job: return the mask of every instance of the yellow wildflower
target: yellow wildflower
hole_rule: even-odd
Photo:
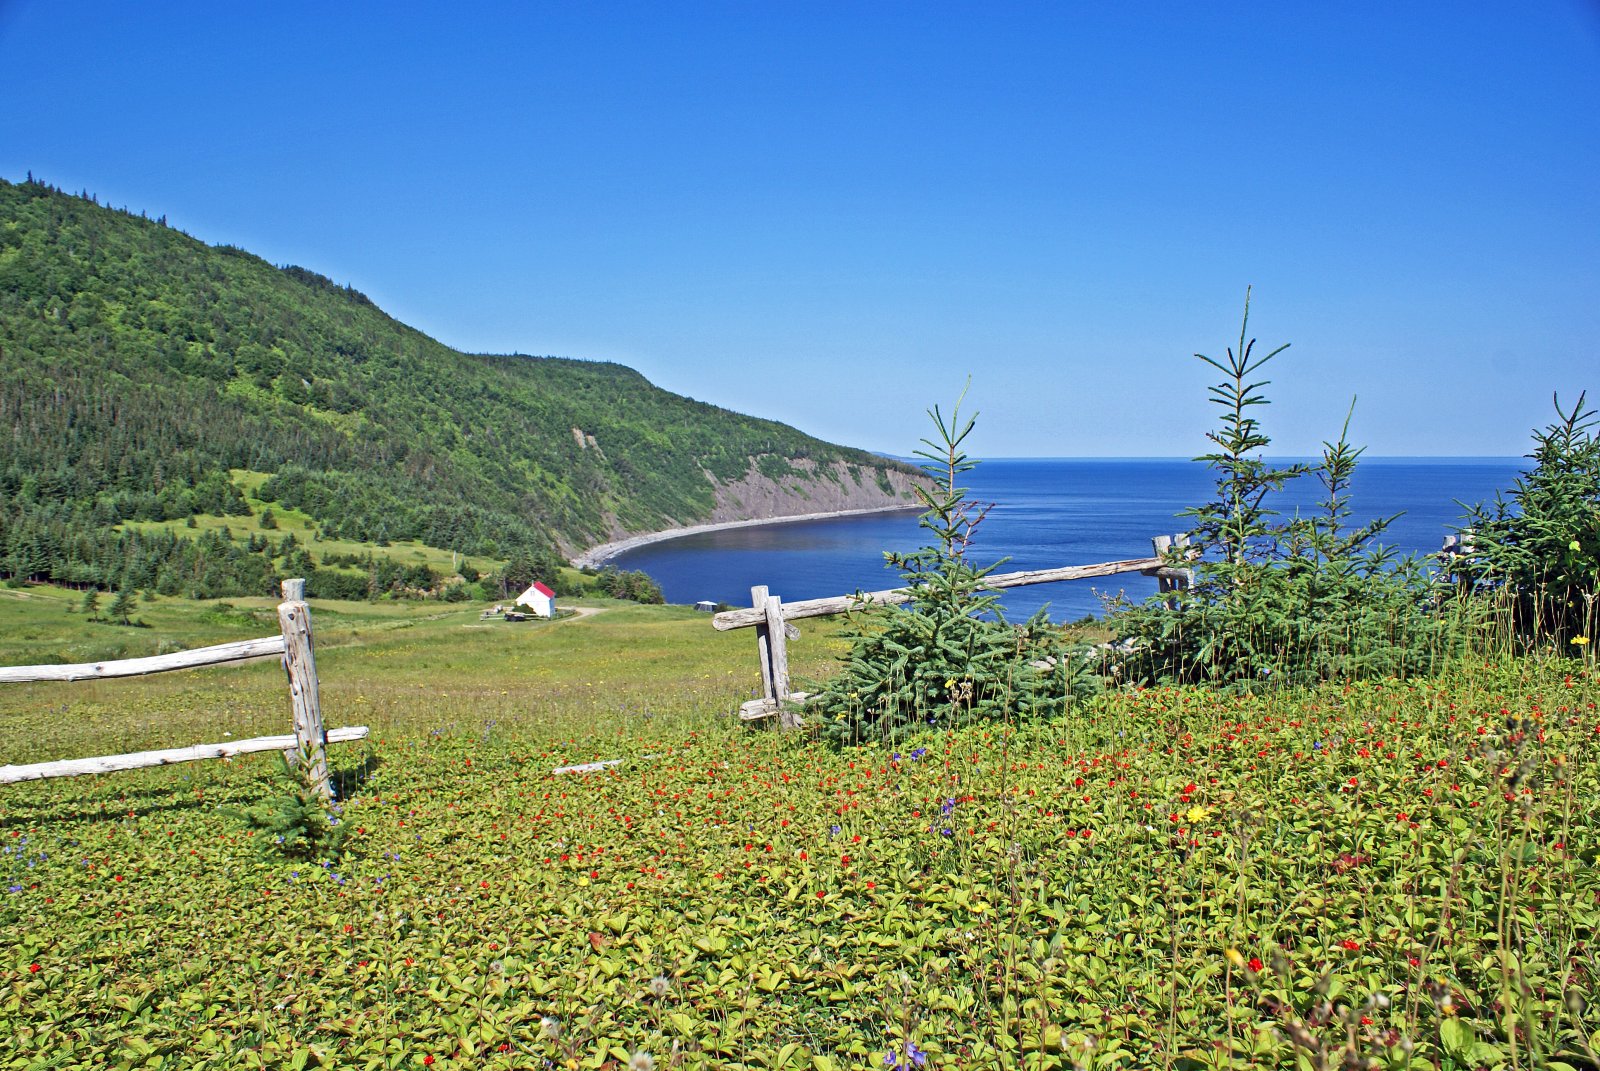
[[[1205,821],[1212,815],[1212,809],[1204,806],[1196,806],[1186,812],[1186,817],[1190,823],[1199,823]]]
[[[1577,636],[1572,638],[1570,642],[1575,645],[1583,646],[1587,645],[1591,642],[1587,636]]]

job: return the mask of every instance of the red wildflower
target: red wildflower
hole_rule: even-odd
[[[36,974],[41,970],[41,966],[37,963],[32,963],[29,968],[30,973]]]
[[[1258,972],[1262,971],[1264,965],[1258,957],[1252,957],[1248,962],[1249,969],[1254,972]]]
[[[1351,939],[1346,939],[1340,942],[1340,946],[1346,950],[1351,951],[1359,951],[1361,946],[1359,942]]]

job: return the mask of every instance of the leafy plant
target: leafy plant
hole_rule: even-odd
[[[259,798],[276,755],[5,786],[0,796],[0,1034],[16,1067],[172,1067],[623,1068],[640,1052],[677,1071],[743,1066],[804,1071],[905,1065],[927,1071],[973,1069],[1337,1067],[1350,1051],[1391,1068],[1590,1068],[1600,1023],[1594,941],[1600,929],[1600,685],[1590,671],[1556,659],[1465,659],[1433,677],[1231,695],[1196,687],[1112,690],[1060,718],[925,734],[899,752],[832,749],[778,734],[733,732],[724,718],[732,687],[751,676],[750,654],[685,607],[613,607],[578,628],[506,633],[460,627],[476,616],[384,602],[328,616],[318,638],[340,637],[324,698],[356,709],[385,741],[382,770],[341,796],[351,849],[329,867],[270,856],[212,801]],[[70,708],[30,688],[0,691],[8,763],[216,738],[199,727],[281,724],[284,683],[276,665],[230,669],[197,704],[199,681],[170,673]],[[62,609],[82,593],[36,588],[32,600],[0,600],[0,641],[24,643],[15,622],[103,632]],[[821,671],[827,646],[810,627],[790,654]],[[626,761],[595,773],[552,776],[552,768],[619,756]],[[200,608],[165,599],[156,613],[196,618]]]
[[[1268,403],[1261,369],[1289,347],[1282,345],[1259,357],[1248,333],[1249,292],[1238,342],[1222,360],[1197,353],[1196,357],[1224,374],[1223,380],[1209,389],[1210,401],[1224,409],[1219,428],[1206,434],[1215,448],[1197,458],[1217,473],[1214,498],[1179,515],[1193,520],[1191,538],[1203,555],[1197,563],[1174,557],[1170,565],[1194,567],[1195,581],[1188,589],[1137,604],[1113,602],[1114,624],[1130,652],[1124,670],[1136,679],[1259,684],[1370,675],[1404,674],[1430,667],[1461,635],[1452,605],[1440,605],[1427,574],[1415,559],[1397,560],[1375,540],[1395,518],[1383,518],[1351,528],[1350,484],[1362,451],[1348,442],[1349,414],[1337,441],[1324,443],[1320,462],[1273,466],[1261,454],[1271,441],[1254,412]],[[1291,480],[1316,477],[1325,493],[1319,514],[1283,518],[1271,500]]]
[[[1461,559],[1460,571],[1478,592],[1505,595],[1515,632],[1525,641],[1551,640],[1559,645],[1584,644],[1597,639],[1597,592],[1600,588],[1600,440],[1595,437],[1596,412],[1584,409],[1584,393],[1568,411],[1554,400],[1558,420],[1534,434],[1533,469],[1517,481],[1508,501],[1502,496],[1491,506],[1479,504],[1471,508],[1467,518],[1470,552]]]
[[[1005,621],[997,595],[984,590],[983,581],[1003,560],[980,568],[968,556],[988,508],[969,499],[959,480],[976,465],[962,446],[975,427],[976,415],[962,421],[959,398],[947,421],[937,405],[929,413],[937,432],[916,452],[933,484],[915,488],[926,509],[918,523],[933,534],[933,542],[909,554],[886,552],[886,562],[898,569],[913,598],[901,607],[854,614],[844,633],[852,643],[843,671],[828,682],[810,705],[822,712],[820,733],[835,744],[894,743],[914,732],[1012,716],[1031,718],[1060,712],[1090,687],[1080,661],[1069,656],[1043,610],[1018,628]]]

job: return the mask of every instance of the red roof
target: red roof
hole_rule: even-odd
[[[549,598],[554,598],[556,593],[541,582],[536,582],[531,586],[541,594]]]

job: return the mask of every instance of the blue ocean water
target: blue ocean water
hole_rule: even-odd
[[[981,462],[964,480],[972,499],[993,505],[976,535],[971,558],[979,566],[1009,557],[1000,571],[1046,568],[1148,556],[1151,536],[1185,530],[1179,511],[1204,501],[1214,486],[1214,476],[1204,465],[1186,459],[992,459]],[[899,576],[884,565],[884,551],[911,551],[929,540],[913,512],[780,524],[688,536],[642,547],[613,560],[620,568],[645,570],[660,583],[668,602],[716,601],[748,606],[750,587],[762,584],[788,601],[900,586]],[[1363,458],[1353,479],[1353,523],[1400,513],[1380,541],[1402,552],[1432,554],[1462,518],[1465,504],[1490,501],[1510,489],[1527,464],[1524,458]],[[1008,618],[1019,621],[1046,604],[1053,619],[1068,620],[1102,612],[1100,593],[1122,590],[1135,599],[1155,593],[1155,580],[1135,574],[1012,589],[1004,593],[1003,606]],[[1274,507],[1283,513],[1314,510],[1322,487],[1305,477],[1287,486]]]

